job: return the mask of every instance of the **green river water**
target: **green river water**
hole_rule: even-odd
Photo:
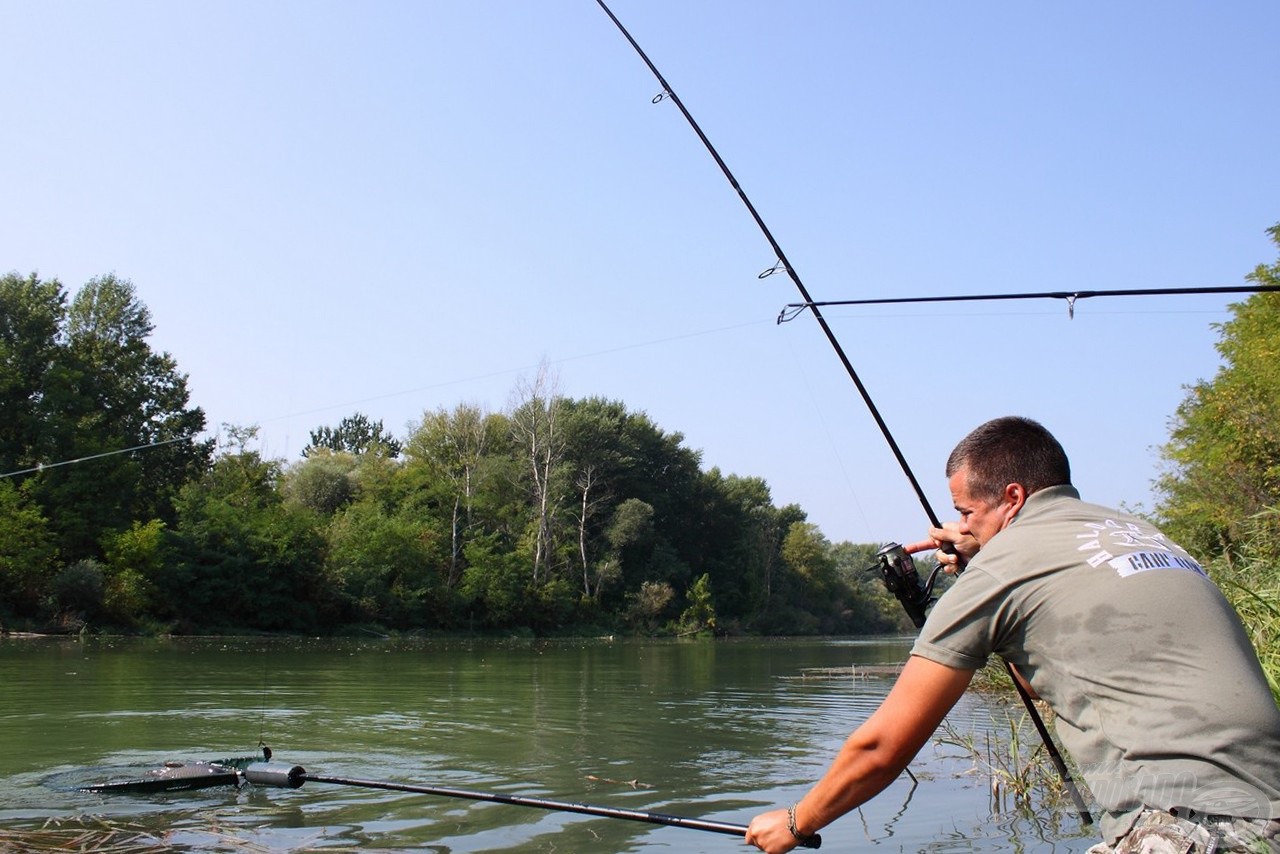
[[[528,852],[747,851],[740,839],[716,833],[506,805],[314,783],[295,790],[257,786],[141,795],[89,794],[77,788],[179,760],[204,760],[252,754],[263,741],[279,759],[321,775],[390,781],[581,803],[744,824],[760,810],[793,802],[818,777],[849,732],[876,708],[892,677],[855,673],[854,666],[899,664],[909,649],[906,639],[694,641],[449,641],[262,639],[102,639],[4,638],[0,648],[0,850],[82,850],[283,852],[324,851]],[[953,748],[930,743],[911,766],[919,784],[904,776],[872,802],[824,830],[824,851],[1084,851],[1094,840],[1070,811],[995,809],[988,778]],[[948,718],[955,730],[981,734],[1008,715],[999,701],[971,693]]]

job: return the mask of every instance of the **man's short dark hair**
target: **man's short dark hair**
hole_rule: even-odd
[[[974,430],[957,444],[947,461],[946,475],[949,479],[960,469],[967,468],[969,472],[967,485],[972,497],[994,502],[1002,497],[1006,486],[1011,483],[1020,483],[1029,495],[1050,486],[1071,484],[1068,458],[1060,443],[1039,423],[1025,417],[1007,416],[989,421]]]

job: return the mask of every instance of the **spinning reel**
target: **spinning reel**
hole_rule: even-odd
[[[941,563],[933,569],[926,581],[922,582],[911,555],[898,543],[889,543],[877,553],[877,564],[866,571],[878,570],[886,587],[900,602],[917,629],[925,623],[927,609],[936,601],[932,593],[939,572],[942,568]]]

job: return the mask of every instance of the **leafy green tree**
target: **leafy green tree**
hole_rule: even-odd
[[[829,597],[834,586],[835,566],[830,544],[817,526],[807,522],[794,522],[789,528],[782,544],[782,557],[802,581],[804,590],[800,594],[808,599]]]
[[[65,557],[99,556],[103,534],[123,530],[136,518],[173,519],[173,497],[180,486],[206,469],[213,444],[196,439],[206,426],[202,410],[190,407],[185,375],[179,372],[171,355],[153,352],[146,340],[153,330],[150,314],[130,282],[109,275],[90,280],[73,298],[66,313],[61,342],[39,396],[42,414],[47,420],[47,436],[39,451],[53,465],[33,477],[34,492],[59,536]]]
[[[201,482],[186,491],[186,502],[189,506],[192,495],[214,498],[235,506],[250,508],[264,507],[280,501],[279,487],[284,468],[279,460],[264,458],[259,450],[250,447],[256,440],[261,429],[255,425],[245,426],[223,424],[222,452],[208,472],[201,478]]]
[[[577,534],[577,556],[580,570],[582,597],[587,600],[598,599],[599,595],[600,567],[596,565],[596,558],[598,537],[592,536],[596,528],[596,517],[601,507],[606,505],[609,496],[607,488],[601,484],[594,465],[588,463],[578,474],[573,483],[577,492],[573,513]]]
[[[411,504],[433,514],[447,514],[450,536],[448,586],[455,587],[465,566],[465,548],[475,534],[506,529],[524,510],[516,508],[514,460],[508,453],[510,446],[510,424],[505,416],[486,412],[477,406],[463,404],[450,411],[442,409],[425,414],[411,432],[404,451],[408,459],[405,481],[415,494],[410,500]]]
[[[565,479],[572,498],[565,501],[576,508],[572,516],[578,536],[577,562],[583,574],[583,588],[592,587],[592,596],[601,592],[601,581],[608,587],[621,586],[613,593],[635,593],[645,580],[664,580],[682,589],[689,583],[688,569],[702,545],[699,454],[683,446],[683,435],[662,431],[646,414],[629,412],[622,402],[595,397],[580,400],[562,399],[560,403],[565,448],[564,461],[568,474]],[[642,507],[649,518],[644,536],[631,539],[624,548],[618,545],[619,524]]]
[[[283,483],[284,494],[288,500],[326,516],[331,516],[352,502],[359,495],[359,482],[356,474],[359,464],[357,457],[345,452],[320,451],[313,448],[311,455],[299,464],[292,466],[285,475]]]
[[[688,605],[681,614],[679,622],[681,633],[693,633],[716,630],[716,614],[712,593],[710,576],[704,573],[695,580],[686,595]]]
[[[688,512],[697,522],[697,540],[684,547],[694,573],[707,572],[717,593],[717,610],[723,626],[731,626],[734,621],[753,622],[757,617],[782,614],[781,607],[789,604],[792,585],[787,566],[780,553],[783,538],[792,523],[803,520],[804,514],[796,505],[775,508],[768,485],[761,478],[724,475],[715,467],[701,475],[692,493],[697,501]]]
[[[605,556],[598,568],[595,589],[597,599],[605,586],[612,586],[628,576],[635,578],[642,577],[645,567],[651,565],[656,542],[653,523],[654,507],[638,498],[629,498],[615,506],[608,526],[603,533],[603,541],[606,547]]]
[[[57,548],[46,521],[38,507],[8,480],[0,480],[0,616],[33,618],[39,613],[41,601],[56,571]]]
[[[877,564],[876,556],[881,547],[877,544],[857,544],[841,542],[834,545],[831,552],[837,581],[848,593],[847,614],[841,615],[850,632],[857,634],[885,633],[892,631],[911,631],[913,626],[901,605],[886,589],[877,571],[871,571]],[[932,568],[932,563],[917,556],[916,562],[923,576]]]
[[[1218,327],[1222,364],[1213,379],[1191,385],[1173,420],[1169,441],[1161,450],[1169,468],[1157,482],[1160,498],[1157,513],[1172,536],[1190,549],[1209,556],[1229,548],[1240,539],[1242,523],[1280,501],[1280,369],[1280,294],[1264,291],[1232,306],[1232,318]],[[1280,286],[1280,261],[1270,266],[1260,265],[1246,278],[1259,285]],[[1280,224],[1268,230],[1274,242],[1280,248]]]
[[[162,575],[166,562],[165,524],[161,520],[155,519],[145,523],[135,521],[127,530],[110,535],[105,545],[106,565],[104,576],[104,609],[108,617],[120,625],[131,626],[153,611],[156,581]]]
[[[500,547],[497,538],[490,536],[473,539],[466,547],[467,567],[464,571],[460,587],[461,596],[470,607],[472,617],[478,617],[482,624],[491,627],[511,627],[529,621],[531,601],[529,595],[530,586],[526,558],[520,553]]]
[[[55,609],[54,622],[69,630],[78,623],[82,628],[87,622],[96,620],[103,610],[106,586],[104,566],[99,562],[89,557],[72,563],[59,571],[52,584],[52,594]]]
[[[625,621],[634,628],[649,632],[655,631],[662,621],[675,599],[675,591],[668,582],[644,581],[636,592],[628,595],[628,604],[624,616]]]
[[[66,296],[58,280],[41,281],[34,273],[24,278],[13,272],[0,277],[0,474],[5,474],[53,460],[46,455],[44,441],[48,429],[47,384],[60,355],[60,335],[66,312]]]
[[[790,525],[781,545],[781,556],[790,573],[785,596],[781,601],[785,613],[789,614],[797,633],[833,632],[837,630],[837,616],[843,608],[843,598],[835,583],[835,565],[830,544],[814,524],[798,521]]]
[[[630,498],[641,501],[653,508],[653,527],[659,536],[667,540],[682,554],[691,554],[700,546],[696,513],[700,497],[695,493],[701,477],[700,454],[684,446],[683,434],[663,432],[646,414],[629,412],[623,403],[594,397],[580,400],[563,399],[561,403],[566,441],[566,460],[575,479],[590,468],[600,491],[607,494],[607,499],[598,509],[594,518],[600,528],[610,524],[613,508]],[[641,578],[629,579],[629,586],[637,586]]]
[[[350,506],[335,518],[328,531],[328,576],[336,580],[350,617],[361,622],[374,622],[400,629],[417,627],[440,622],[444,582],[437,568],[442,562],[436,543],[438,538],[427,522],[404,514],[388,514],[375,502],[363,501]]]
[[[535,609],[530,616],[529,625],[537,631],[557,631],[573,624],[582,612],[581,606],[581,595],[574,582],[567,578],[554,578],[538,586],[535,595]]]
[[[281,467],[279,460],[264,460],[258,451],[247,448],[255,428],[231,429],[235,449],[220,456],[203,478],[184,487],[177,500],[179,522],[172,539],[175,554],[156,585],[168,617],[193,630],[244,627],[265,630],[315,631],[334,617],[333,586],[324,573],[324,542],[316,513],[286,505],[278,489]]]
[[[393,458],[399,456],[402,450],[402,444],[384,428],[381,420],[373,421],[366,415],[358,412],[343,419],[336,428],[325,425],[310,432],[310,444],[302,450],[302,457],[308,457],[319,451],[342,452],[355,455],[373,453]]]

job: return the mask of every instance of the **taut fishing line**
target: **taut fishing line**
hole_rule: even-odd
[[[44,464],[40,464],[24,469],[0,474],[0,479],[41,472],[45,470],[133,452],[153,448],[184,441],[188,441],[191,437],[178,437],[123,449],[115,450],[73,459]]]
[[[818,396],[810,379],[807,371],[797,370],[796,374],[804,388],[814,412],[838,465],[842,476],[864,528],[868,533],[869,539],[874,539],[871,525],[856,491],[842,455],[825,415]],[[787,350],[793,364],[799,366],[801,361],[793,341],[785,335]]]
[[[794,267],[725,162],[664,76],[603,0],[595,0],[647,66],[662,88],[661,92],[651,100],[656,104],[668,100],[674,103],[736,192],[775,253],[776,263],[758,276],[762,279],[785,271],[802,296],[802,305],[809,309],[846,370],[917,496],[931,524],[936,528],[942,525],[869,393]],[[935,568],[928,586],[921,583],[910,558],[896,543],[881,552],[879,567],[886,583],[902,603],[918,627],[923,622],[924,610],[929,603],[932,582],[941,566]],[[1029,694],[1006,660],[1005,666],[1056,768],[1085,823],[1092,823],[1092,819],[1061,755],[1051,738]],[[886,553],[892,550],[899,559],[889,562]]]

